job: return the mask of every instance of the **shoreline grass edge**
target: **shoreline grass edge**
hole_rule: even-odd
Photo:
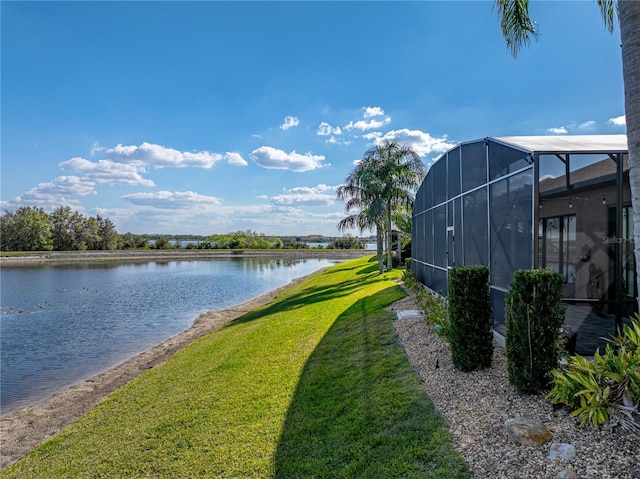
[[[160,367],[154,368],[125,385],[64,430],[29,453],[24,459],[0,472],[0,477],[265,477],[288,478],[317,477],[426,477],[469,478],[463,460],[452,448],[450,436],[410,366],[392,327],[394,315],[383,309],[406,294],[395,282],[402,275],[398,270],[378,275],[375,258],[362,258],[334,265],[285,290],[268,304],[251,311],[188,345]]]

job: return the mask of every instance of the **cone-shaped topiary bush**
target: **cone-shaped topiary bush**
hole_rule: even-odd
[[[562,296],[564,278],[559,274],[547,269],[542,270],[522,270],[516,271],[506,296],[505,306],[506,324],[506,336],[505,340],[508,378],[510,384],[523,393],[536,394],[548,388],[551,380],[550,373],[558,364],[558,350],[557,346],[565,312],[560,303]]]
[[[489,269],[485,266],[466,266],[450,269],[448,289],[449,315],[449,325],[450,329],[448,333],[453,362],[456,367],[463,371],[470,371],[490,367],[492,362],[493,348],[492,314],[490,302],[489,283]]]

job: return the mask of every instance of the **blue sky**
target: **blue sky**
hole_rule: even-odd
[[[457,143],[489,136],[558,134],[625,134],[619,31],[608,34],[595,1],[532,1],[530,9],[540,28],[540,37],[515,60],[506,48],[491,1],[358,2],[1,2],[1,203],[3,211],[34,205],[49,211],[65,204],[87,216],[102,215],[115,223],[118,232],[208,235],[246,229],[273,235],[339,234],[335,225],[344,215],[344,205],[335,200],[335,191],[369,147],[386,137],[414,147],[427,165]]]

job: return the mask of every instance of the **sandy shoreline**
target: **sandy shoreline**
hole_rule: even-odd
[[[107,371],[62,391],[41,402],[14,412],[0,419],[0,470],[17,461],[32,449],[77,419],[113,392],[146,371],[163,363],[178,351],[193,341],[252,310],[270,302],[285,290],[311,276],[320,273],[323,269],[296,279],[285,285],[242,304],[222,310],[204,313],[198,317],[190,328],[154,347]]]

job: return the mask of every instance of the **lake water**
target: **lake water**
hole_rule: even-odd
[[[283,260],[238,258],[234,259],[167,261],[153,261],[141,263],[101,263],[8,267],[0,267],[0,403],[2,416],[40,401],[59,391],[107,370],[189,328],[201,313],[240,304],[286,284],[295,279],[337,262],[330,259]]]

